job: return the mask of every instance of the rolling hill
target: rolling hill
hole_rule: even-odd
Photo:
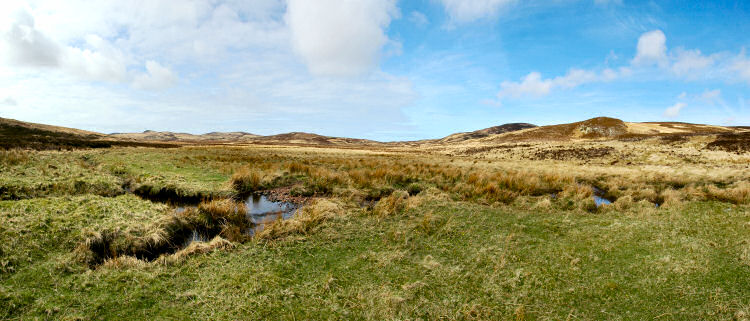
[[[187,144],[256,144],[289,145],[350,146],[370,146],[412,148],[427,146],[493,145],[508,143],[540,141],[602,140],[615,139],[636,139],[656,136],[663,137],[676,137],[700,135],[716,135],[716,140],[722,140],[715,146],[728,146],[732,149],[744,148],[750,128],[741,126],[731,127],[673,122],[655,122],[633,123],[607,117],[598,117],[582,121],[558,125],[538,126],[527,123],[511,123],[470,132],[452,134],[443,138],[408,142],[390,142],[386,143],[363,139],[324,136],[312,133],[295,132],[264,136],[243,132],[213,132],[199,135],[195,134],[148,130],[140,133],[121,133],[105,134],[63,127],[31,123],[8,119],[0,118],[0,148],[29,148],[33,149],[88,148],[124,146],[176,147]]]

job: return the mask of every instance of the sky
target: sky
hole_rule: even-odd
[[[217,131],[242,131],[264,135],[296,131],[388,141],[432,138],[514,122],[544,125],[578,121],[603,115],[630,121],[673,121],[739,126],[750,122],[750,1],[513,0],[133,0],[46,0],[0,1],[0,117],[109,133],[151,130],[202,133]]]

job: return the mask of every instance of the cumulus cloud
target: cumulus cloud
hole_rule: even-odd
[[[86,37],[87,44],[95,49],[83,49],[75,47],[66,47],[61,60],[61,66],[70,72],[86,79],[93,80],[116,82],[126,82],[130,77],[125,62],[124,56],[117,50],[113,48],[103,39],[94,35],[90,35]]]
[[[323,0],[319,1],[299,0],[289,0],[287,6],[286,20],[290,29],[293,49],[304,61],[312,74],[331,76],[354,76],[364,74],[374,68],[381,54],[382,47],[390,41],[385,32],[392,18],[398,15],[395,0]]]
[[[542,79],[540,72],[532,72],[527,75],[519,82],[505,81],[501,83],[501,89],[498,94],[498,98],[504,98],[509,97],[516,98],[527,95],[536,96],[548,95],[552,87],[552,81],[548,79]]]
[[[681,110],[687,106],[687,104],[682,102],[679,102],[669,107],[665,110],[663,115],[666,117],[673,118],[677,117],[681,111]]]
[[[2,37],[3,43],[0,48],[2,48],[2,54],[8,64],[55,67],[59,64],[62,51],[59,45],[35,28],[34,18],[27,11],[18,11],[15,16],[9,30]]]
[[[554,89],[558,88],[565,89],[571,89],[589,83],[605,81],[610,81],[616,78],[621,74],[616,71],[611,69],[606,69],[600,73],[576,68],[570,70],[563,76],[552,78],[543,79],[539,72],[532,72],[523,77],[519,82],[505,81],[501,83],[501,89],[497,96],[501,99],[506,98],[518,98],[524,96],[544,96],[550,93]]]
[[[646,65],[657,64],[662,65],[666,62],[667,58],[666,35],[660,30],[654,30],[642,34],[638,40],[636,56],[632,61],[632,65]]]
[[[440,0],[449,15],[453,21],[461,23],[470,22],[481,19],[495,16],[499,11],[502,8],[516,1],[514,0]]]
[[[171,86],[176,82],[177,78],[169,69],[154,61],[148,61],[145,65],[147,72],[136,76],[133,82],[134,87],[142,89],[146,89],[159,90],[167,88]]]
[[[739,80],[750,82],[750,59],[746,58],[744,50],[736,55],[725,53],[717,53],[705,56],[700,50],[679,48],[669,51],[666,45],[666,36],[660,29],[642,33],[638,40],[636,54],[629,65],[604,69],[599,72],[590,70],[572,69],[565,75],[552,78],[543,78],[539,72],[531,72],[517,82],[505,81],[501,83],[501,89],[497,95],[499,99],[508,98],[517,98],[527,96],[544,96],[556,89],[571,89],[588,83],[612,81],[632,76],[646,76],[653,75],[652,71],[665,72],[685,80],[708,79],[718,79],[730,82],[735,82]],[[717,90],[704,92],[703,97],[692,97],[714,104],[721,101],[720,92]],[[681,108],[671,108],[670,115],[678,113]],[[611,52],[604,63],[609,63]]]
[[[83,36],[78,47],[59,43],[37,28],[34,17],[25,10],[21,10],[14,17],[10,27],[4,34],[0,46],[2,55],[5,59],[5,63],[11,66],[56,68],[88,80],[116,82],[128,82],[133,77],[127,68],[125,55],[106,40],[96,35],[90,34]]]
[[[7,117],[110,132],[174,127],[178,130],[245,130],[265,134],[301,130],[321,132],[325,134],[367,136],[378,139],[379,132],[405,128],[408,121],[400,110],[417,96],[409,78],[392,76],[378,69],[379,59],[399,46],[385,34],[391,21],[399,16],[395,0],[304,1],[268,0],[239,1],[231,0],[152,1],[23,0],[0,2],[0,9],[25,9],[25,18],[9,14],[10,10],[0,10],[0,106],[4,97],[12,96],[31,108],[3,107]],[[171,86],[171,90],[152,95],[143,90],[160,90]],[[58,122],[58,114],[73,115]],[[52,53],[34,57],[29,52]],[[14,24],[23,33],[12,33]],[[358,77],[321,77],[317,75],[336,76],[342,75]]]

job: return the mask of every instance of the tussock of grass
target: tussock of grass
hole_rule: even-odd
[[[248,167],[243,167],[238,171],[233,174],[231,178],[232,185],[237,192],[244,193],[249,193],[263,189],[263,178],[261,173]]]
[[[750,182],[746,181],[739,181],[726,188],[722,189],[712,185],[707,186],[704,191],[707,198],[737,204],[745,204],[750,202]]]
[[[409,194],[405,191],[398,190],[392,193],[388,196],[382,199],[377,203],[373,209],[373,214],[380,217],[384,217],[394,215],[399,213],[405,210],[408,204]]]
[[[337,215],[341,215],[343,210],[339,204],[325,199],[317,199],[311,204],[304,206],[292,219],[284,220],[280,219],[266,225],[260,233],[256,234],[256,238],[269,240],[278,239],[290,235],[300,234],[305,235],[311,233],[314,229],[327,220]]]
[[[232,241],[243,241],[245,238],[244,232],[248,229],[250,223],[246,216],[246,208],[244,203],[239,203],[229,199],[217,200],[201,203],[198,207],[197,215],[192,215],[192,222],[195,229],[204,235],[220,235]],[[192,214],[191,211],[188,215]]]
[[[243,241],[246,237],[244,231],[250,226],[246,216],[244,204],[237,203],[230,199],[203,202],[196,208],[190,208],[178,213],[171,213],[155,221],[152,225],[133,229],[123,230],[116,228],[97,231],[89,231],[85,241],[80,244],[75,251],[77,260],[94,267],[111,260],[121,257],[134,257],[141,260],[152,261],[166,254],[176,252],[194,232],[204,236],[222,236],[232,241]]]
[[[216,236],[208,242],[194,242],[182,249],[172,254],[161,256],[156,262],[166,265],[173,265],[182,262],[188,257],[200,254],[208,253],[217,250],[224,250],[234,248],[236,244],[220,236]]]
[[[552,209],[552,205],[553,205],[550,199],[545,197],[541,197],[532,207],[532,209],[541,210],[545,211],[548,210]]]
[[[0,165],[13,166],[22,163],[28,162],[30,158],[30,152],[22,150],[16,149],[9,150],[0,150]]]
[[[163,217],[150,226],[141,229],[131,230],[122,230],[117,228],[100,231],[89,231],[85,240],[75,249],[75,256],[77,260],[91,267],[95,267],[109,260],[124,256],[130,256],[142,260],[150,261],[158,258],[161,254],[175,251],[192,233],[193,227],[188,218],[183,215],[172,214]]]

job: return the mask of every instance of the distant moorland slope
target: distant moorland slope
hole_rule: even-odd
[[[386,143],[363,139],[324,136],[312,133],[295,132],[264,136],[243,132],[213,132],[200,135],[147,130],[141,133],[121,133],[105,134],[69,128],[24,122],[10,119],[0,118],[0,148],[56,149],[61,148],[91,148],[117,146],[137,146],[174,147],[186,144],[258,144],[281,145],[346,146],[362,146],[399,148],[454,146],[489,146],[501,144],[522,142],[625,139],[636,139],[652,137],[671,137],[675,139],[686,136],[712,135],[714,140],[709,146],[734,151],[750,149],[750,127],[731,127],[673,122],[651,122],[635,123],[607,117],[598,117],[582,121],[558,125],[538,126],[527,123],[511,123],[470,132],[452,134],[443,138],[405,142],[390,142]]]

